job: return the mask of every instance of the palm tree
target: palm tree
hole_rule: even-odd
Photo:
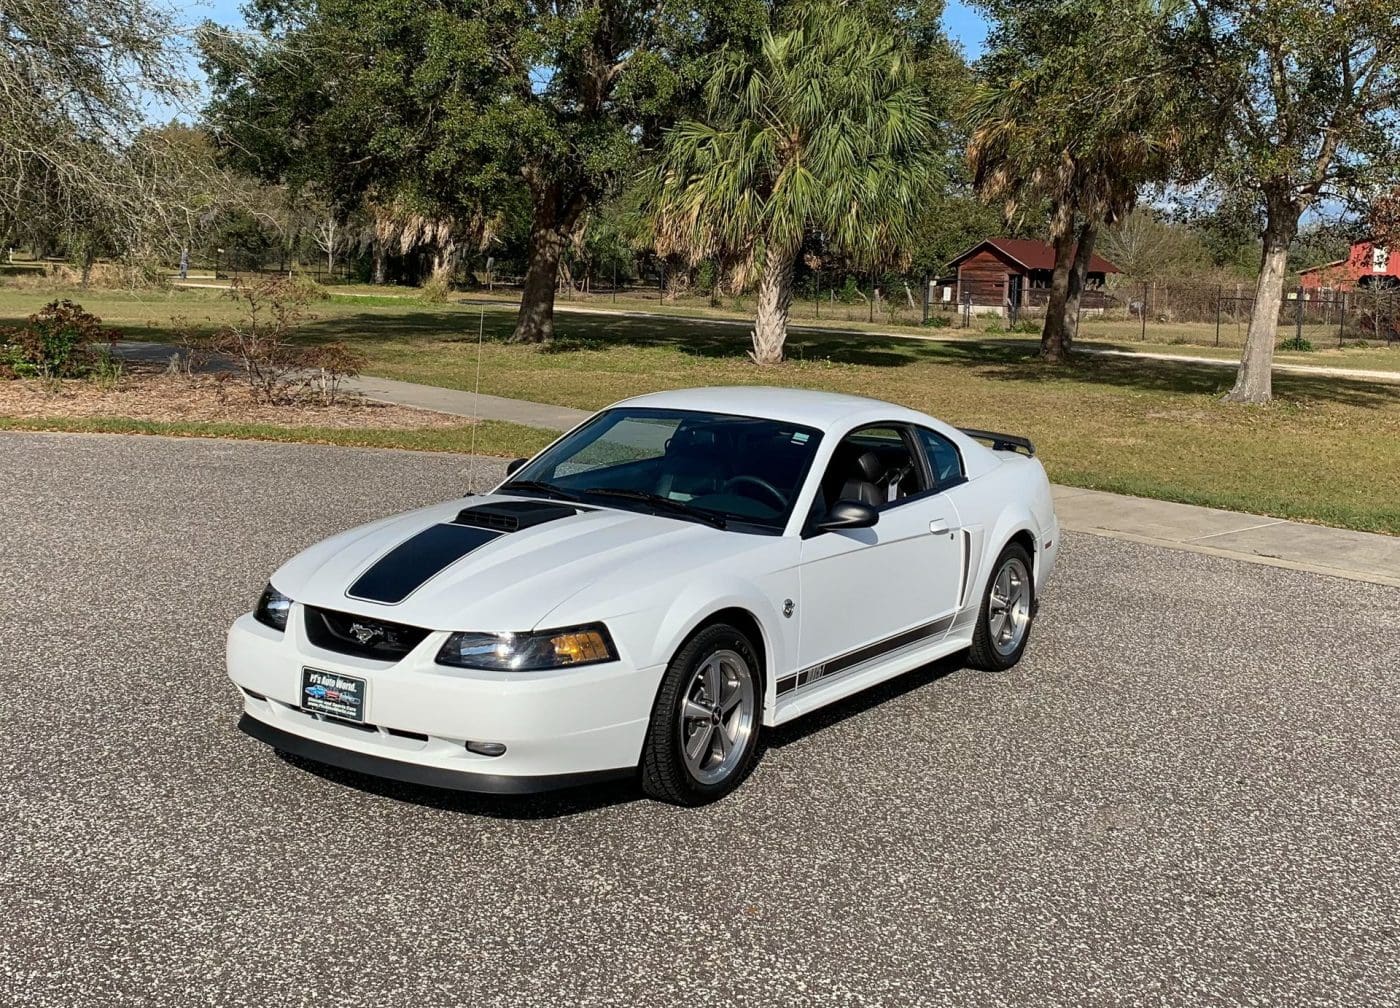
[[[825,248],[869,269],[899,261],[910,243],[913,214],[938,179],[935,121],[910,57],[890,34],[853,10],[825,1],[802,6],[789,28],[765,32],[755,51],[725,50],[707,86],[703,120],[681,122],[669,132],[650,183],[658,253],[682,255],[694,265],[709,257],[728,264],[732,287],[757,286],[757,301],[752,356],[759,365],[782,362],[797,257],[805,237],[821,233]]]

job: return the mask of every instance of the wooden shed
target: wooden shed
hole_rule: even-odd
[[[1054,264],[1054,249],[1050,244],[1034,240],[994,237],[980,242],[953,259],[949,265],[949,273],[955,277],[954,289],[945,292],[945,296],[961,305],[970,305],[975,314],[999,313],[1013,315],[1022,308],[1043,308],[1048,301]],[[1113,263],[1098,255],[1091,255],[1084,304],[1088,309],[1102,308],[1103,296],[1102,291],[1108,274],[1121,272]]]

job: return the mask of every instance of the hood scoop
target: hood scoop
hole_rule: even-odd
[[[506,533],[515,532],[552,521],[573,516],[579,513],[581,509],[567,504],[549,501],[520,501],[511,500],[485,503],[464,508],[454,520],[455,524],[481,528]]]

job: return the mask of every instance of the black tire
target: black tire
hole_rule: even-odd
[[[1034,596],[1033,563],[1029,554],[1019,543],[1006,544],[994,565],[981,601],[971,647],[968,653],[968,664],[975,668],[990,671],[999,671],[1011,668],[1019,662],[1028,643],[1036,609]],[[995,639],[992,624],[993,595],[1002,573],[1010,567],[1015,572],[1017,563],[1027,581],[1024,587],[1026,608],[1024,628],[1014,646],[1007,646],[1010,642],[999,642]]]
[[[640,768],[643,791],[653,799],[683,806],[697,806],[718,800],[736,789],[750,773],[758,753],[764,693],[762,671],[755,647],[743,632],[728,624],[718,623],[702,627],[681,647],[668,666],[655,701],[644,744]],[[749,715],[744,736],[721,779],[706,781],[698,778],[686,758],[682,710],[703,670],[714,657],[734,654],[746,664],[751,680]],[[731,659],[726,659],[735,673],[734,685],[741,678]]]

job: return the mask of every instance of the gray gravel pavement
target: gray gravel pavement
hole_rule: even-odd
[[[286,760],[235,731],[238,703],[222,669],[223,632],[285,556],[338,528],[462,492],[471,463],[444,455],[156,438],[0,434],[0,771],[0,1004],[9,1005],[935,1005],[1264,1004],[1383,1005],[1400,1003],[1400,590],[1071,533],[1025,662],[1006,675],[943,667],[921,671],[777,733],[751,780],[727,802],[690,811],[645,802],[625,787],[522,799],[484,799],[405,788]]]

